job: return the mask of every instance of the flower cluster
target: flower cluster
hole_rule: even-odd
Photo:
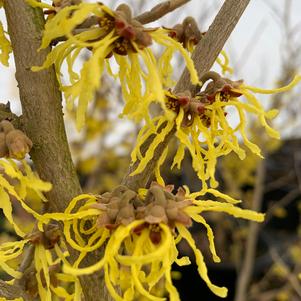
[[[0,121],[0,157],[7,157],[15,159],[24,159],[25,155],[29,152],[32,146],[32,142],[21,130],[15,129],[12,123],[6,120]]]
[[[202,215],[204,211],[225,212],[236,217],[262,222],[265,215],[248,210],[244,210],[236,206],[237,201],[212,189],[206,191],[212,195],[223,198],[223,202],[197,199],[205,193],[192,193],[180,187],[175,195],[172,186],[165,187],[153,182],[149,189],[141,188],[138,194],[124,186],[119,186],[111,192],[96,196],[86,194],[77,196],[69,204],[64,213],[51,213],[39,214],[24,207],[29,212],[34,215],[38,223],[38,229],[26,235],[16,226],[15,231],[24,238],[19,241],[2,244],[0,251],[0,265],[9,276],[26,282],[26,292],[33,296],[37,294],[44,300],[52,300],[53,295],[70,300],[81,300],[81,290],[78,277],[103,270],[107,287],[114,300],[133,300],[138,297],[144,297],[150,300],[164,300],[159,288],[162,284],[172,300],[179,300],[179,296],[171,281],[171,266],[175,263],[181,266],[191,264],[188,257],[178,258],[177,244],[182,240],[186,240],[194,252],[199,274],[213,292],[222,297],[226,297],[227,289],[213,284],[208,277],[207,270],[201,251],[197,249],[196,245],[188,229],[194,221],[203,225],[206,229],[211,252],[215,263],[220,261],[215,249],[213,231]],[[30,245],[34,248],[33,270],[29,270],[25,274],[9,266],[8,261],[19,258]],[[84,258],[90,253],[103,247],[105,246],[103,257],[93,265],[84,267],[80,266]],[[68,259],[69,254],[62,239],[63,236],[68,245],[79,252],[78,258],[71,264]],[[55,222],[63,222],[62,234]],[[70,287],[74,288],[70,294]],[[4,165],[8,171],[8,165]]]
[[[200,194],[191,194],[180,187],[176,194],[172,194],[173,186],[163,187],[154,182],[149,189],[141,189],[138,194],[124,186],[117,187],[114,191],[99,196],[83,195],[77,197],[71,201],[64,214],[48,213],[46,218],[63,221],[64,225],[64,235],[67,243],[74,249],[80,252],[78,259],[72,264],[64,260],[63,272],[75,276],[90,274],[102,269],[105,277],[105,282],[110,293],[115,300],[133,300],[141,295],[150,300],[164,300],[157,292],[156,286],[163,282],[171,300],[179,300],[179,296],[171,281],[171,267],[173,263],[180,265],[190,264],[188,257],[178,258],[177,244],[182,240],[186,240],[195,254],[199,274],[213,292],[221,297],[225,297],[228,289],[212,284],[207,274],[207,269],[201,251],[197,249],[194,241],[187,228],[191,226],[193,221],[202,224],[206,228],[210,249],[215,263],[220,261],[215,249],[213,231],[201,214],[208,211],[225,212],[237,217],[258,221],[263,221],[263,215],[249,210],[244,210],[234,205],[235,200],[226,197],[224,202],[197,199]],[[105,244],[104,256],[92,266],[79,267],[82,261],[88,253],[95,251]],[[223,195],[213,190],[208,190],[219,196],[223,198]],[[78,202],[82,204],[77,211],[76,209]],[[88,243],[83,239],[88,235]]]
[[[181,24],[176,24],[173,28],[169,29],[170,31],[169,36],[171,37],[183,45],[184,48],[191,52],[193,51],[195,44],[196,46],[201,39],[202,35],[194,18],[189,16],[185,18]]]
[[[77,112],[77,127],[81,129],[85,121],[85,114],[89,101],[93,99],[95,92],[99,88],[101,76],[105,69],[114,78],[119,78],[125,103],[123,114],[128,116],[134,120],[139,121],[144,118],[148,118],[148,107],[153,102],[159,102],[165,108],[163,85],[160,79],[160,71],[154,54],[149,46],[154,42],[167,48],[169,53],[164,59],[170,61],[174,51],[178,50],[182,55],[191,74],[191,79],[194,84],[198,84],[198,77],[191,58],[181,44],[168,36],[169,31],[165,29],[147,29],[133,17],[130,8],[124,4],[120,5],[115,11],[100,3],[82,3],[75,5],[60,6],[60,9],[56,9],[46,4],[33,0],[26,1],[34,7],[41,7],[48,10],[52,9],[54,15],[48,20],[45,26],[41,48],[45,48],[54,43],[59,43],[50,53],[41,67],[33,67],[34,72],[50,67],[53,63],[56,69],[61,88],[65,95],[69,107],[73,106],[74,102],[78,99]],[[89,58],[84,62],[79,75],[74,69],[75,61],[86,48],[90,50]],[[64,60],[67,64],[70,85],[64,85],[61,79],[61,68]],[[116,63],[119,67],[118,73],[114,74],[112,67]],[[86,24],[90,26],[84,30],[82,28]]]
[[[156,287],[164,280],[165,289],[169,294],[170,300],[179,300],[179,296],[171,280],[171,267],[173,263],[180,265],[190,264],[188,257],[178,258],[177,244],[182,240],[186,240],[194,252],[199,273],[210,289],[219,296],[225,297],[227,293],[226,288],[217,287],[209,280],[205,263],[201,252],[197,249],[194,241],[188,229],[194,221],[205,226],[214,262],[220,262],[215,250],[213,233],[211,228],[200,214],[207,211],[225,212],[237,217],[259,221],[263,221],[263,215],[248,210],[244,210],[226,201],[236,202],[228,197],[225,202],[197,200],[198,194],[190,194],[181,187],[176,194],[172,194],[173,186],[163,187],[154,182],[149,189],[141,189],[138,194],[124,186],[120,186],[110,193],[106,193],[96,198],[96,202],[90,206],[99,210],[99,214],[94,221],[95,233],[99,232],[103,235],[91,245],[94,234],[91,233],[90,245],[80,246],[80,240],[77,234],[75,238],[79,245],[74,245],[69,234],[65,233],[68,243],[72,243],[74,248],[84,253],[94,249],[93,245],[106,244],[105,253],[100,261],[89,267],[78,268],[78,262],[72,266],[64,266],[64,271],[73,275],[82,275],[92,273],[100,269],[104,269],[106,285],[115,300],[133,300],[141,295],[150,300],[165,300],[160,296],[156,295]],[[79,234],[83,227],[79,226]],[[119,287],[122,293],[117,292]]]
[[[43,232],[35,231],[27,235],[25,239],[19,241],[3,243],[0,247],[1,260],[0,265],[5,272],[14,279],[9,283],[12,284],[16,281],[23,284],[26,294],[34,299],[38,296],[42,300],[49,301],[53,300],[54,296],[68,300],[81,300],[81,289],[79,279],[71,275],[64,274],[61,268],[62,264],[69,255],[60,241],[60,233],[57,225],[48,224],[43,228]],[[31,254],[32,251],[33,261],[28,263],[30,267],[23,272],[13,268],[7,263],[20,258],[22,254]],[[73,292],[69,293],[71,287],[73,287]]]
[[[1,208],[6,219],[12,225],[15,232],[21,239],[17,241],[8,241],[0,245],[0,266],[3,271],[13,279],[7,282],[12,285],[16,280],[23,285],[27,294],[33,298],[35,298],[39,295],[42,300],[53,300],[52,295],[55,295],[66,300],[80,300],[81,296],[81,288],[78,280],[73,276],[64,274],[61,269],[61,263],[69,255],[63,243],[60,239],[60,235],[57,226],[50,223],[49,218],[33,210],[28,204],[28,195],[33,193],[40,202],[48,202],[42,192],[48,192],[52,187],[52,185],[39,179],[25,160],[22,160],[22,165],[20,166],[14,161],[10,159],[0,159],[0,165],[2,172],[0,176],[0,184]],[[14,206],[12,200],[17,201],[27,213],[31,214],[36,220],[40,221],[39,228],[28,233],[25,226],[18,223],[13,216]],[[29,260],[29,269],[23,270],[18,268],[21,259],[32,253],[33,255],[33,261]],[[69,287],[74,287],[74,291],[71,295],[66,289]]]
[[[32,191],[41,201],[46,202],[46,198],[44,197],[43,192],[51,191],[52,185],[39,179],[37,175],[33,172],[28,164],[25,160],[22,160],[23,172],[19,167],[17,163],[10,159],[6,160],[4,159],[0,159],[0,166],[3,170],[3,174],[0,174],[0,185],[1,203],[0,207],[9,223],[13,226],[15,231],[18,236],[24,237],[26,233],[24,233],[20,226],[16,224],[13,218],[13,208],[11,203],[10,198],[14,198],[22,207],[26,211],[32,215],[36,218],[40,217],[40,215],[30,208],[26,202],[26,199],[29,192]],[[9,182],[14,181],[15,186]]]
[[[202,188],[206,190],[207,186],[207,180],[210,180],[210,186],[214,188],[218,185],[214,175],[218,157],[224,156],[234,151],[240,159],[244,159],[246,155],[245,149],[240,146],[238,133],[247,148],[255,154],[262,157],[259,147],[248,139],[246,131],[247,122],[246,113],[254,114],[258,119],[270,137],[279,139],[279,133],[270,127],[267,120],[274,118],[277,114],[277,110],[265,111],[262,105],[251,92],[265,94],[279,93],[289,90],[301,80],[301,76],[296,76],[290,84],[281,88],[270,90],[260,89],[245,85],[242,81],[232,81],[219,75],[215,72],[210,71],[201,78],[202,83],[210,82],[193,97],[189,91],[174,94],[170,91],[166,91],[166,107],[176,114],[172,121],[165,115],[161,115],[154,118],[151,123],[145,125],[140,131],[136,147],[132,153],[132,162],[140,161],[132,175],[141,173],[153,156],[157,146],[169,134],[174,130],[179,144],[171,169],[175,166],[180,168],[187,148],[192,158],[192,165],[202,183]],[[239,123],[234,127],[230,126],[227,116],[227,107],[235,108],[239,117]],[[143,155],[140,148],[152,134],[157,134],[147,151]],[[161,154],[161,159],[157,167],[157,180],[163,184],[159,169],[166,157],[167,151]],[[240,100],[241,95],[245,97],[246,103]]]

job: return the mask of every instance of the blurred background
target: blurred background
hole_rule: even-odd
[[[206,218],[214,229],[217,251],[222,260],[221,264],[214,264],[211,259],[205,231],[201,226],[193,228],[194,237],[205,256],[213,284],[229,287],[228,301],[301,301],[301,284],[299,276],[301,272],[301,229],[300,225],[301,197],[301,117],[300,86],[287,93],[259,98],[266,108],[279,108],[280,114],[273,122],[273,126],[279,130],[282,137],[281,142],[269,139],[254,120],[249,119],[249,135],[263,150],[266,160],[262,160],[249,153],[247,160],[241,161],[234,155],[229,155],[218,162],[217,172],[221,191],[228,193],[233,197],[243,200],[242,207],[266,212],[266,221],[261,225],[232,218],[222,214],[207,214]],[[301,55],[301,0],[252,0],[224,48],[230,59],[230,65],[235,71],[228,77],[234,80],[243,79],[247,84],[264,88],[271,88],[287,84],[296,73],[300,73]],[[122,109],[122,99],[118,83],[114,83],[111,78],[103,76],[101,89],[95,94],[95,101],[90,104],[86,128],[79,133],[75,129],[74,116],[76,112],[69,111],[65,113],[66,126],[73,156],[84,190],[99,194],[112,189],[119,184],[127,169],[130,162],[130,153],[141,125],[136,125],[127,120],[118,117]],[[224,1],[218,0],[193,0],[185,6],[150,26],[162,25],[170,27],[191,14],[198,21],[201,31],[206,31]],[[203,282],[198,276],[196,265],[181,268],[175,267],[174,280],[179,289],[182,300],[222,300],[211,293]],[[0,67],[0,102],[6,104],[9,100],[12,111],[17,114],[21,114],[17,85],[14,76],[14,63],[11,57],[10,68]],[[162,169],[167,183],[172,183],[178,186],[187,185],[194,191],[199,190],[200,184],[191,167],[190,157],[186,156],[182,170],[170,170],[168,162]],[[152,7],[159,1],[149,0],[130,0],[136,15]],[[2,222],[0,240],[6,240],[11,234],[9,226]],[[183,63],[180,59],[173,61],[178,75],[183,68]],[[115,7],[123,1],[104,1],[108,6]],[[181,246],[182,253],[193,257],[186,245]],[[228,114],[234,126],[236,121],[235,113],[231,114],[231,109]],[[0,12],[1,21],[5,22],[3,11]],[[28,218],[20,212],[20,218],[24,219]],[[220,72],[219,66],[214,66],[214,70]]]

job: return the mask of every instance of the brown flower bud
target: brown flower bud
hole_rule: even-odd
[[[0,131],[5,133],[6,134],[11,131],[15,129],[13,125],[10,121],[6,120],[4,120],[0,122]]]
[[[7,156],[16,159],[23,159],[30,150],[32,146],[32,142],[21,130],[16,130],[11,122],[7,120],[0,121],[0,156],[2,157]]]
[[[163,189],[158,185],[153,184],[150,188],[149,187],[148,193],[146,197],[146,201],[153,202],[151,201],[155,200],[156,204],[163,206],[165,205],[167,201],[166,200]]]
[[[204,74],[200,79],[203,84],[210,80],[212,81],[206,86],[206,87],[204,91],[199,94],[205,94],[207,98],[207,100],[211,103],[215,101],[215,95],[220,92],[223,100],[223,96],[236,97],[242,96],[240,95],[242,94],[234,91],[232,90],[240,87],[239,86],[244,82],[242,80],[234,81],[231,80],[226,78],[221,77],[219,74],[213,71],[209,71]],[[227,97],[225,97],[225,100],[227,100]]]
[[[141,29],[136,29],[136,37],[135,41],[138,45],[140,49],[142,49],[151,45],[152,43],[152,39],[148,32],[144,31]]]
[[[107,212],[104,212],[98,216],[97,219],[96,223],[99,228],[103,227],[107,225],[112,224],[113,221],[111,219],[108,215]]]
[[[121,207],[128,205],[130,201],[134,199],[135,197],[136,199],[137,193],[131,190],[127,190],[122,196],[120,206],[123,206]]]
[[[174,39],[178,41],[180,43],[184,45],[182,46],[190,51],[191,51],[193,46],[197,44],[201,39],[202,38],[202,34],[199,29],[197,23],[194,18],[190,16],[191,17],[186,17],[182,23],[183,24],[177,24],[171,29],[169,29],[169,36]]]
[[[130,204],[126,206],[121,208],[117,216],[116,221],[117,224],[120,223],[124,225],[127,225],[131,223],[131,222],[135,220],[135,213],[134,208],[132,204]]]
[[[115,47],[113,51],[121,55],[127,55],[128,51],[137,52],[137,50],[133,43],[134,42],[139,49],[144,49],[152,44],[152,39],[147,31],[139,21],[133,19],[131,9],[128,5],[124,4],[120,4],[115,11],[115,18],[114,23],[116,32],[121,38],[115,41]]]
[[[169,36],[174,39],[175,39],[180,42],[183,41],[184,33],[184,28],[182,24],[176,24],[170,31]]]
[[[166,211],[166,213],[169,220],[176,220],[179,212],[177,211],[179,211],[178,208],[174,207],[173,207],[168,208],[167,206]]]
[[[61,233],[60,232],[58,225],[52,224],[50,224],[45,226],[44,232],[38,231],[38,230],[33,232],[26,236],[33,245],[42,244],[45,248],[46,249],[50,249],[54,248],[55,244],[59,242]]]
[[[200,41],[202,36],[197,24],[194,18],[192,17],[186,17],[183,22],[184,32],[184,48],[189,49]]]
[[[162,222],[167,223],[168,221],[168,219],[166,215],[164,207],[158,205],[154,205],[149,208],[147,208],[145,219],[145,221],[151,224],[160,223]]]
[[[6,136],[6,144],[9,151],[9,157],[16,159],[24,159],[25,155],[29,152],[32,147],[32,142],[22,131],[18,130],[11,130]]]
[[[61,233],[59,228],[58,225],[54,225],[51,224],[47,225],[42,237],[42,243],[45,248],[46,249],[50,249],[54,248],[55,244],[59,242]]]

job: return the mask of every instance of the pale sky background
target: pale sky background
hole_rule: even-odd
[[[284,6],[287,1],[283,0],[251,0],[251,2],[235,29],[225,47],[225,49],[230,56],[230,60],[231,66],[237,66],[234,79],[238,79],[242,78],[249,84],[256,85],[262,87],[273,87],[281,72],[281,58],[284,52],[285,46],[284,34],[281,23],[272,8],[283,14]],[[201,29],[206,30],[208,26],[212,21],[216,13],[223,2],[222,0],[193,0],[177,11],[178,20],[182,20],[186,15],[191,15],[198,19],[200,15],[210,7],[210,14],[207,13],[205,18],[199,20]],[[10,69],[0,66],[0,102],[6,102],[9,100],[15,113],[20,114],[20,109],[17,89],[14,77],[14,72],[13,60],[11,59]],[[292,25],[296,25],[296,41],[301,40],[301,0],[291,0],[292,9],[291,20]],[[168,15],[161,20],[162,24],[171,26],[175,22],[170,22],[175,17]],[[160,1],[151,1],[147,0],[147,7],[150,8]],[[125,1],[110,1],[102,0],[104,4],[127,2]],[[5,23],[3,9],[0,13],[1,22]],[[299,124],[294,131],[301,131],[301,127]],[[132,0],[132,3],[139,3],[139,0]],[[301,105],[301,99],[297,100]],[[248,54],[246,60],[244,55]]]

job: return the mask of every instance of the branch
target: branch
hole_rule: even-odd
[[[287,206],[297,198],[300,194],[300,192],[299,188],[296,188],[291,190],[284,196],[274,204],[270,207],[267,210],[265,214],[265,219],[263,225],[266,225],[272,218],[275,212],[278,208],[282,208]]]
[[[192,55],[193,61],[200,77],[206,72],[210,70],[215,61],[238,22],[243,13],[250,1],[251,0],[226,0],[207,32],[198,44]],[[195,87],[191,84],[189,72],[186,68],[180,78],[175,88],[175,92],[189,90],[193,92],[195,91]]]
[[[81,189],[72,160],[65,131],[62,108],[62,99],[53,66],[45,71],[31,72],[31,66],[39,66],[44,62],[50,49],[38,51],[41,44],[42,33],[44,26],[44,17],[41,9],[33,9],[23,0],[4,0],[4,6],[8,25],[8,29],[13,49],[16,67],[16,78],[18,83],[23,114],[24,130],[33,143],[33,147],[30,153],[32,159],[41,178],[52,183],[53,188],[46,196],[53,210],[57,212],[63,212],[73,197],[81,193]],[[99,272],[92,275],[81,277],[81,284],[86,301],[97,301],[108,300]],[[99,257],[94,254],[86,257],[90,265],[96,262]],[[76,253],[73,249],[69,248],[72,257],[77,258]]]
[[[153,22],[159,19],[165,15],[173,11],[187,3],[192,0],[170,0],[161,3],[152,8],[151,10],[143,13],[134,18],[136,19],[136,20],[143,24],[145,24]]]
[[[226,0],[207,32],[198,44],[192,55],[192,58],[199,75],[199,77],[206,72],[210,70],[220,52],[223,48],[230,35],[234,29],[240,18],[250,1],[251,0]],[[177,130],[174,128],[166,137],[163,142],[159,144],[155,152],[156,155],[152,158],[144,170],[138,175],[134,176],[130,176],[131,172],[136,168],[138,162],[129,168],[129,171],[123,180],[123,184],[134,190],[138,189],[146,186],[158,161],[160,156]],[[195,93],[195,87],[191,84],[189,72],[186,68],[181,76],[181,77],[176,86],[174,92],[179,92],[189,90]],[[153,137],[150,137],[145,143],[142,148],[142,154],[144,153],[143,150],[147,150],[152,141]]]
[[[256,250],[258,235],[260,228],[260,224],[255,222],[249,222],[249,228],[246,245],[245,246],[246,253],[243,259],[243,263],[240,271],[237,277],[235,301],[243,301],[247,300],[247,291],[249,284],[253,271],[254,263],[256,254]],[[253,200],[251,209],[255,211],[260,211],[262,203],[263,198],[266,169],[264,161],[261,161],[257,167],[256,178]]]
[[[25,293],[22,289],[22,288],[16,285],[10,285],[5,282],[6,281],[0,280],[0,297],[5,299],[10,300],[16,299],[21,297],[23,300],[28,301],[31,299]]]
[[[65,209],[72,197],[78,195],[81,191],[75,169],[73,165],[67,140],[64,125],[62,110],[62,99],[59,90],[55,72],[53,68],[39,72],[33,72],[30,70],[31,66],[39,66],[44,62],[50,49],[37,51],[40,46],[41,40],[41,35],[44,25],[44,18],[41,10],[31,8],[26,4],[24,0],[10,0],[4,1],[4,5],[7,17],[8,27],[13,49],[16,67],[16,78],[18,83],[23,114],[24,129],[27,135],[33,141],[33,147],[30,155],[41,178],[52,183],[54,188],[46,195],[53,209],[61,212]]]
[[[270,248],[269,251],[274,262],[278,264],[283,268],[286,273],[287,280],[288,280],[292,287],[295,291],[298,296],[301,297],[301,287],[298,280],[297,276],[292,273],[289,268],[285,262],[281,257],[275,248]]]
[[[187,3],[192,0],[169,0],[159,4],[154,7],[149,11],[143,13],[134,18],[142,24],[145,24],[153,22],[161,18],[167,14],[173,11]],[[99,24],[99,18],[96,16],[92,16],[87,19],[74,30],[74,34],[78,34],[87,30],[92,26]],[[62,37],[55,39],[55,42],[63,41],[66,40],[66,37]]]

